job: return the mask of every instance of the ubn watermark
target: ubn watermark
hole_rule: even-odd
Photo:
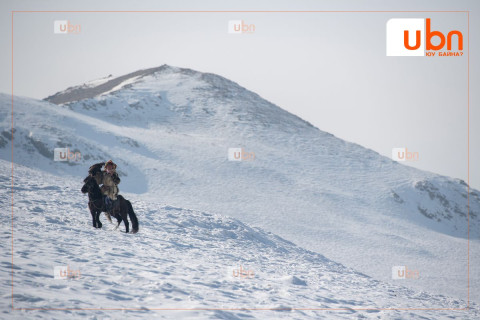
[[[406,147],[404,148],[392,148],[392,160],[397,161],[418,161],[419,159],[419,152],[413,152],[409,151]]]
[[[243,267],[245,266],[240,265],[230,268],[229,269],[229,275],[234,278],[241,279],[251,279],[255,278],[255,274],[254,270]]]
[[[246,34],[244,33],[250,34],[254,33],[256,28],[254,24],[248,24],[246,23],[242,20],[230,20],[228,23],[228,33],[235,34]]]
[[[408,267],[406,266],[393,266],[392,269],[392,279],[396,280],[401,279],[418,279],[419,277],[419,271],[417,270],[408,269]]]
[[[81,160],[81,153],[79,152],[73,152],[68,148],[55,148],[54,151],[54,161],[77,161]]]
[[[255,159],[255,153],[253,152],[247,152],[242,148],[229,148],[228,151],[228,160],[231,161],[251,161]]]
[[[79,34],[81,31],[81,25],[79,24],[73,25],[70,21],[66,20],[55,20],[54,23],[54,33],[57,34]]]
[[[54,279],[64,279],[62,280],[69,279],[76,279],[80,278],[81,275],[80,270],[72,270],[68,265],[66,266],[55,266],[54,269]]]

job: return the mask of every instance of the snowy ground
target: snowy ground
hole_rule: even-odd
[[[11,311],[11,228],[6,228],[2,234],[1,275],[1,318],[64,319],[103,319],[125,317],[132,318],[259,319],[359,319],[366,318],[389,319],[417,319],[422,316],[430,319],[473,318],[480,316],[477,304],[469,311],[435,310],[426,311],[354,310],[365,308],[464,308],[467,302],[425,292],[420,292],[378,281],[260,229],[250,227],[234,219],[198,211],[135,200],[135,195],[125,195],[131,199],[140,221],[140,232],[134,236],[113,229],[102,214],[103,230],[94,229],[86,206],[87,197],[80,193],[81,179],[65,177],[62,181],[55,176],[15,164],[14,175],[13,248],[13,296],[16,309],[41,308],[96,308],[115,309],[128,308],[144,310],[31,310]],[[10,226],[12,219],[9,206],[11,202],[11,163],[0,160],[2,225]],[[79,271],[80,275],[71,279],[53,279],[54,266],[68,265],[72,271]],[[242,278],[232,276],[239,266],[255,274]],[[193,311],[151,310],[149,309],[222,309],[226,310]],[[322,308],[346,310],[296,310]],[[248,309],[280,309],[278,311]]]

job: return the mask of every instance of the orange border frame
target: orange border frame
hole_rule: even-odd
[[[11,93],[12,97],[11,101],[12,107],[12,143],[11,147],[12,157],[12,242],[11,284],[12,286],[12,306],[11,311],[34,310],[48,310],[69,311],[92,310],[119,311],[123,310],[134,311],[226,311],[323,311],[347,311],[351,310],[362,311],[384,311],[388,310],[397,311],[405,311],[409,310],[424,311],[443,310],[462,311],[469,310],[470,306],[470,289],[469,282],[470,266],[469,255],[470,251],[469,242],[469,213],[470,175],[469,171],[470,167],[470,152],[469,148],[470,142],[469,136],[470,130],[470,123],[469,119],[470,113],[470,53],[469,32],[470,22],[469,15],[470,11],[460,10],[443,10],[433,11],[411,10],[402,11],[388,10],[367,11],[317,10],[219,10],[154,10],[150,11],[146,10],[137,11],[133,10],[82,10],[76,11],[62,10],[58,11],[54,10],[33,10],[19,11],[13,10],[11,13],[11,78],[12,82]],[[14,59],[13,50],[14,40],[13,42],[14,13],[467,13],[467,110],[467,222],[467,306],[464,308],[14,308],[13,284],[14,280],[13,237],[14,229],[13,224],[14,212],[14,183],[13,174],[14,169],[13,154],[13,133],[14,135],[13,106],[14,89],[13,80],[14,73],[13,60]]]

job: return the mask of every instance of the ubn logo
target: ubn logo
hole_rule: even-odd
[[[452,53],[452,42],[456,37],[458,51],[463,50],[463,34],[457,30],[449,31],[446,37],[441,31],[431,31],[431,18],[425,19],[391,19],[387,22],[386,29],[386,52],[387,56],[435,56],[435,51],[442,50],[446,43],[448,52],[439,52],[439,56],[461,56],[464,52],[458,52]],[[436,37],[441,41],[437,44],[433,44],[432,40]]]
[[[255,153],[253,152],[245,152],[243,148],[229,148],[228,151],[228,160],[231,161],[246,161],[250,160],[250,161],[255,159]]]
[[[81,158],[81,153],[79,152],[71,152],[69,148],[55,148],[54,151],[54,161],[71,161],[69,160],[75,161],[79,161]]]
[[[81,270],[72,270],[68,267],[70,266],[55,266],[54,269],[54,279],[67,279],[78,278],[81,276],[80,271]]]
[[[393,266],[392,269],[392,279],[418,279],[419,277],[419,271],[417,270],[411,270],[406,267],[408,266]]]
[[[392,151],[392,159],[395,161],[418,161],[419,159],[419,153],[417,152],[411,152],[406,148],[393,148]]]
[[[55,20],[54,23],[54,33],[57,34],[76,34],[80,33],[81,29],[81,25],[75,25],[71,24],[68,20]]]
[[[240,264],[239,268],[234,268],[232,271],[232,276],[235,278],[247,279],[251,279],[255,277],[255,274],[253,270],[250,270],[243,268]]]
[[[230,20],[228,24],[228,33],[240,34],[243,33],[254,33],[255,31],[255,25],[253,24],[247,24],[242,20]]]

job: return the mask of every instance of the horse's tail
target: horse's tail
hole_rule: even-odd
[[[130,201],[126,200],[128,208],[128,214],[130,219],[132,223],[132,233],[137,233],[139,229],[139,225],[137,217],[133,209],[132,205]]]

